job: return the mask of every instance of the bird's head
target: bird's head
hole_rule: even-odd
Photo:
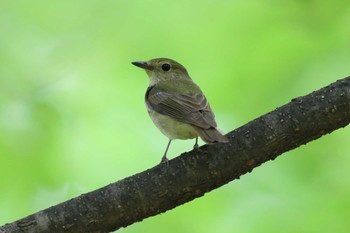
[[[171,59],[165,58],[156,58],[148,61],[138,61],[132,62],[132,64],[139,67],[144,69],[148,75],[150,80],[150,85],[155,84],[160,81],[171,79],[191,79],[187,71],[184,66],[183,66],[179,63]]]

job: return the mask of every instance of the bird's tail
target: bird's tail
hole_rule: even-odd
[[[208,129],[198,128],[200,127],[195,127],[195,129],[200,137],[201,137],[201,139],[207,143],[213,143],[218,142],[225,143],[229,142],[229,141],[226,136],[222,135],[217,129],[212,127]]]

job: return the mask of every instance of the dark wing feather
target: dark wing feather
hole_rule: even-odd
[[[182,122],[191,124],[204,129],[207,129],[211,127],[216,127],[215,117],[212,111],[206,98],[202,93],[192,94],[175,94],[166,92],[163,90],[159,89],[155,86],[148,88],[146,95],[146,103],[149,108],[161,114],[169,116],[178,120]]]

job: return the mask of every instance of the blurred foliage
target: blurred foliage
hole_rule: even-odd
[[[13,221],[32,213],[151,167],[159,162],[167,141],[151,122],[146,112],[143,100],[148,81],[146,74],[129,63],[135,60],[146,60],[157,57],[168,57],[177,60],[185,66],[196,83],[200,85],[210,101],[220,127],[227,132],[289,101],[294,97],[307,94],[349,74],[350,60],[350,2],[340,0],[328,1],[324,0],[208,1],[146,1],[106,0],[66,1],[0,1],[0,224]],[[350,227],[350,187],[348,166],[350,162],[350,130],[346,128],[335,132],[264,165],[241,178],[192,202],[161,215],[144,220],[118,232],[181,232],[185,233],[238,232],[242,233],[263,232],[346,232]],[[192,148],[193,141],[175,141],[170,149],[168,156],[172,157]]]

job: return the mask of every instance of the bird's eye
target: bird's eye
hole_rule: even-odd
[[[164,63],[161,67],[163,71],[169,71],[171,67],[170,64],[166,63]]]

